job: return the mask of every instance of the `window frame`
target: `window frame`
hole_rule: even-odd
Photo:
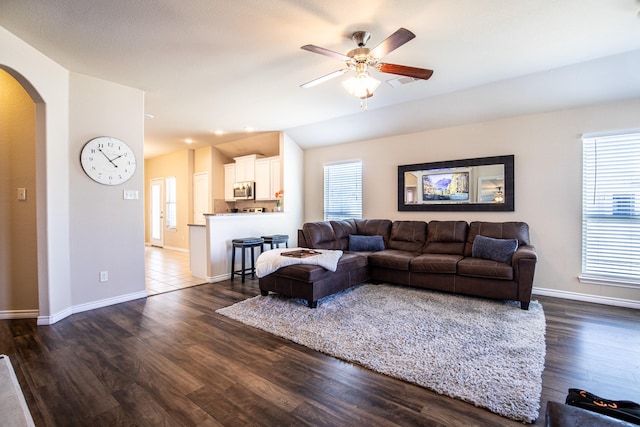
[[[363,200],[362,196],[363,190],[362,182],[363,164],[362,160],[348,160],[346,161],[329,163],[323,164],[323,216],[325,221],[331,220],[352,219],[362,219],[363,204]],[[348,209],[344,212],[335,211],[336,204],[340,204],[344,205],[345,198],[336,198],[335,195],[340,194],[345,195],[350,189],[356,198],[346,202]],[[356,179],[351,185],[347,181],[350,179]],[[334,200],[327,200],[332,197]],[[333,179],[331,176],[333,171]]]
[[[581,273],[578,277],[580,282],[584,283],[636,288],[640,286],[640,133],[635,131],[603,135],[584,135],[582,139],[583,156],[582,161],[582,230]]]
[[[177,180],[176,176],[172,176],[168,177],[165,177],[165,229],[173,231],[177,230]]]

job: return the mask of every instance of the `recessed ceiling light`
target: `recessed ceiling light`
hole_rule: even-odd
[[[187,144],[189,144],[193,143],[193,140],[190,138],[188,138],[184,140]]]
[[[145,113],[144,115],[145,119],[154,119],[155,117],[154,115],[149,113]]]

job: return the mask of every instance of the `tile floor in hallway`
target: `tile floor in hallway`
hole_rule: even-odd
[[[146,264],[145,275],[146,289],[149,296],[193,286],[206,282],[206,280],[192,276],[190,272],[189,261],[189,253],[185,252],[167,249],[151,246],[145,246],[145,253]]]

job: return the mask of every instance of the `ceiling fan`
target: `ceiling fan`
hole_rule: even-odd
[[[379,62],[381,58],[413,39],[415,34],[404,28],[400,28],[377,46],[371,50],[365,46],[371,36],[368,31],[355,31],[350,38],[357,44],[358,48],[353,49],[345,55],[331,50],[313,45],[303,45],[301,49],[316,53],[340,60],[344,62],[346,67],[300,85],[304,88],[312,87],[353,70],[357,74],[342,83],[345,89],[354,96],[364,99],[371,97],[380,83],[370,75],[369,70],[374,69],[381,72],[411,77],[417,79],[428,80],[432,75],[434,71],[426,69],[394,64]]]

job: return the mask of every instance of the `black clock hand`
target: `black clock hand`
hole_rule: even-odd
[[[104,156],[112,165],[117,168],[118,167],[113,161],[113,160],[108,157],[101,149],[98,149]]]

